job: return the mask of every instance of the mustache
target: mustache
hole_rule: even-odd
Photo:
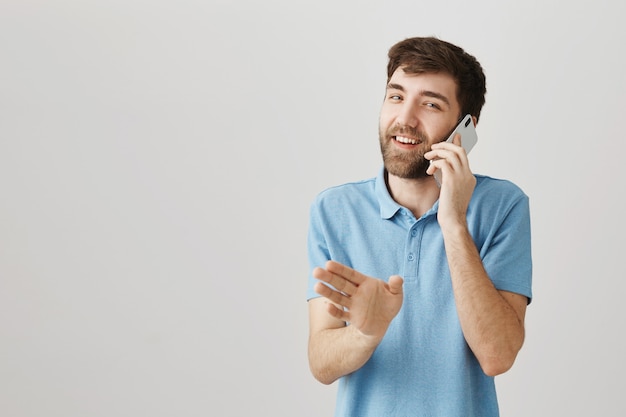
[[[418,129],[412,126],[396,124],[391,127],[387,133],[391,136],[399,136],[397,135],[414,137],[423,142],[427,141],[428,137],[425,133]]]

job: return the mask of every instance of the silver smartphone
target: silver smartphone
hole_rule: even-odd
[[[450,135],[446,141],[447,142],[452,142],[455,135],[458,133],[461,135],[462,146],[468,155],[478,140],[475,128],[471,115],[467,113],[459,123],[454,130]]]
[[[458,133],[461,135],[461,144],[467,155],[477,142],[478,138],[472,118],[470,114],[466,114],[461,120],[449,136],[446,142],[452,142],[455,135]],[[441,171],[437,170],[434,174],[435,179],[440,186],[441,183]]]

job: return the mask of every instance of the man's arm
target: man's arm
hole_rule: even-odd
[[[402,285],[404,280],[397,276],[391,276],[388,283],[362,274],[337,262],[329,261],[324,268],[316,268],[313,272],[314,277],[332,286],[317,283],[314,290],[323,297],[309,300],[309,343],[308,352],[310,369],[317,380],[328,385],[341,377],[357,370],[367,362],[382,339],[391,321],[399,311],[403,300]]]
[[[442,170],[442,181],[439,200],[438,221],[442,230],[458,315],[465,339],[477,358],[484,372],[488,375],[494,376],[505,372],[512,366],[524,340],[524,320],[527,303],[527,298],[521,295],[497,290],[484,269],[480,256],[468,229],[466,220],[467,208],[476,184],[476,179],[470,171],[466,153],[460,146],[460,135],[456,135],[453,144],[445,143],[434,144],[431,151],[424,155],[433,161],[427,173],[433,174],[435,168]]]
[[[466,229],[445,229],[444,239],[458,315],[465,339],[477,358],[484,372],[488,375],[493,376],[506,372],[512,366],[524,340],[524,320],[527,303],[527,297],[518,294],[497,290],[485,271],[474,242]]]
[[[325,384],[330,384],[342,376],[346,375],[358,369],[365,364],[372,354],[378,344],[378,342],[359,333],[354,326],[347,326],[344,322],[333,317],[328,311],[328,300],[322,297],[309,300],[309,336],[308,353],[310,369],[316,379]]]

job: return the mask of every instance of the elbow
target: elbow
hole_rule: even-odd
[[[491,355],[485,356],[481,358],[478,358],[479,363],[484,373],[490,377],[494,377],[504,373],[511,369],[515,361],[519,348],[511,348],[511,349]]]
[[[338,378],[333,376],[328,366],[314,353],[314,349],[309,345],[308,359],[309,367],[311,373],[316,380],[321,383],[325,385],[329,385],[333,383]]]
[[[521,349],[523,343],[523,339],[514,343],[496,348],[494,345],[489,352],[484,352],[484,354],[480,356],[476,355],[482,369],[485,374],[491,377],[494,377],[503,374],[512,368],[516,359],[518,353]]]
[[[313,376],[317,381],[325,385],[330,385],[338,379],[332,375],[326,370],[321,367],[317,367],[310,363],[310,369]]]
[[[523,333],[517,337],[512,337],[505,341],[498,343],[493,343],[483,347],[479,354],[476,355],[482,370],[487,376],[494,377],[503,374],[512,368],[517,356],[523,345],[524,341],[524,335]]]
[[[341,377],[342,375],[336,372],[333,367],[331,363],[318,355],[314,354],[314,349],[309,350],[308,360],[310,372],[317,381],[325,385],[329,385],[333,383]]]
[[[480,365],[483,371],[487,376],[494,377],[503,374],[508,371],[512,367],[514,362],[514,358],[510,360],[506,360],[498,358],[490,358],[492,359],[480,361]]]
[[[314,375],[317,381],[318,381],[325,385],[331,385],[337,379],[327,378],[320,376]]]

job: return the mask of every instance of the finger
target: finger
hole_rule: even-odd
[[[439,158],[430,161],[430,165],[425,172],[429,175],[434,175],[439,169],[442,173],[451,172],[458,172],[463,166],[463,162],[456,154],[452,153],[447,157]]]
[[[332,316],[340,320],[347,322],[351,321],[350,320],[349,312],[344,309],[340,308],[335,305],[331,303],[328,303],[327,308],[328,313]]]
[[[434,149],[438,148],[442,148],[449,147],[451,144],[456,146],[460,146],[461,144],[462,139],[462,135],[458,132],[453,136],[452,141],[448,140],[443,141],[434,143],[431,147]]]
[[[323,297],[334,303],[347,308],[350,308],[351,302],[350,297],[343,294],[322,283],[317,283],[314,287],[314,291]]]
[[[403,290],[403,278],[397,275],[396,275],[389,277],[388,283],[390,292],[397,295],[402,294]]]
[[[428,151],[428,155],[427,159],[430,159],[430,165],[427,171],[430,174],[434,173],[438,169],[443,169],[447,165],[451,164],[453,161],[459,159],[454,152],[449,150],[443,149]]]
[[[343,277],[322,268],[317,267],[313,271],[312,275],[316,278],[330,285],[339,291],[347,295],[353,295],[356,291],[357,287],[351,282]]]
[[[454,145],[451,147],[433,149],[426,154],[424,156],[431,160],[431,162],[441,161],[446,163],[453,167],[457,168],[464,164],[464,161],[467,161],[467,156],[464,149],[459,146]],[[444,166],[440,163],[438,167],[440,169]]]
[[[357,286],[364,282],[367,277],[366,276],[351,268],[337,262],[331,260],[327,262],[326,267],[327,270],[349,281]]]
[[[438,163],[437,165],[436,160],[431,160],[430,163],[429,167],[427,168],[426,173],[429,175],[433,175],[439,168]]]
[[[434,162],[440,159],[445,159],[451,157],[455,154],[456,145],[451,145],[454,147],[445,147],[447,148],[438,147],[434,148],[434,144],[432,149],[424,154],[424,157],[429,160]]]
[[[454,139],[450,142],[447,141],[435,143],[431,146],[431,151],[426,153],[424,156],[428,159],[433,159],[428,156],[430,152],[437,150],[444,149],[456,151],[462,149],[462,136],[458,133],[452,138]]]

